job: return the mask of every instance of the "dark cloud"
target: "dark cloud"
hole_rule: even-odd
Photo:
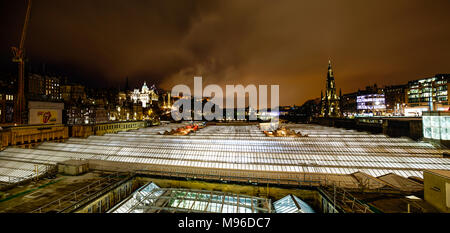
[[[330,57],[335,67],[336,85],[345,92],[350,92],[374,83],[381,85],[403,83],[407,81],[450,71],[450,29],[450,16],[447,11],[450,7],[450,0],[380,0],[376,1],[362,0],[275,1],[259,0],[198,1],[178,0],[169,1],[123,0],[67,0],[63,1],[35,0],[33,4],[32,19],[27,40],[27,53],[30,61],[48,63],[70,68],[78,77],[96,84],[123,85],[126,75],[136,84],[145,80],[156,82],[163,88],[170,89],[174,84],[191,83],[194,75],[203,75],[205,84],[280,84],[280,104],[302,104],[306,99],[318,97],[325,84],[327,62]],[[17,43],[25,9],[24,1],[8,1],[2,8],[2,36],[0,49],[4,63],[11,58],[9,46]]]

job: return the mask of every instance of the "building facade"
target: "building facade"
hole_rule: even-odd
[[[351,93],[342,95],[341,100],[341,111],[344,117],[353,117],[356,113],[357,115],[357,102],[358,92],[355,92]]]
[[[28,86],[27,99],[31,100],[44,101],[61,101],[62,97],[60,89],[60,78],[58,77],[43,75],[32,73],[28,75],[28,83],[27,81]]]
[[[87,95],[86,97],[85,86],[78,84],[65,84],[60,86],[61,96],[63,101],[66,102],[82,102],[86,101]]]
[[[7,74],[3,74],[0,78],[0,124],[8,125],[9,124],[13,124],[14,122],[14,106],[16,98],[17,91],[16,90],[17,88],[15,84],[15,78],[13,75]]]
[[[380,88],[378,88],[376,84],[371,86],[367,86],[364,90],[359,90],[356,92],[345,94],[340,97],[342,116],[346,117],[369,116],[378,116],[385,115],[386,111],[386,104],[384,90]]]
[[[145,84],[147,83],[145,81],[141,89],[142,90],[136,89],[134,89],[133,94],[132,92],[131,98],[135,104],[139,102],[141,103],[143,108],[145,108],[147,107],[155,101],[157,102],[159,98],[155,91],[156,89],[153,84],[152,88],[147,88],[149,87]]]
[[[406,95],[407,85],[396,85],[394,86],[386,86],[384,89],[385,99],[386,109],[386,113],[392,116],[400,116],[404,115],[405,111],[406,103]]]
[[[0,91],[0,124],[5,123],[12,123],[13,121],[14,98],[14,94],[9,91]]]
[[[384,115],[385,111],[386,111],[385,96],[384,94],[365,94],[361,95],[357,95],[357,109],[360,113],[365,114],[373,114],[373,116],[379,116]]]

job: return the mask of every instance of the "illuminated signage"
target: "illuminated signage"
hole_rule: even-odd
[[[56,110],[41,110],[37,111],[37,116],[39,117],[40,123],[45,124],[52,124],[56,123],[58,114]]]

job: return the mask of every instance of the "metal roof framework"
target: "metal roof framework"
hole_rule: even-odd
[[[270,199],[230,193],[226,193],[215,191],[189,189],[171,188],[161,188],[153,183],[148,183],[136,191],[128,198],[111,209],[108,213],[158,213],[163,212],[178,213],[182,212],[187,213],[268,213],[272,212],[271,203]]]

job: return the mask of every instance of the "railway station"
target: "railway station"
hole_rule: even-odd
[[[346,199],[353,198],[353,202],[358,199],[351,192],[388,193],[393,195],[416,194],[423,192],[423,171],[428,170],[450,170],[450,160],[443,155],[450,151],[428,142],[419,142],[406,138],[392,138],[384,135],[316,125],[298,124],[285,124],[280,128],[287,132],[284,136],[267,136],[261,124],[194,124],[188,122],[135,129],[113,133],[106,133],[102,136],[92,135],[85,138],[70,138],[62,142],[44,142],[31,149],[9,147],[0,152],[0,182],[3,190],[20,186],[30,180],[47,179],[49,174],[81,176],[94,172],[105,174],[118,173],[130,180],[136,180],[120,198],[111,198],[107,207],[102,207],[99,212],[104,212],[130,197],[137,194],[151,183],[164,193],[155,197],[154,202],[160,203],[160,200],[176,201],[178,196],[201,196],[206,189],[210,199],[236,194],[227,192],[226,185],[239,185],[253,187],[240,195],[256,198],[265,198],[274,203],[289,195],[297,194],[300,199],[310,200],[317,211],[357,211],[345,209]],[[275,197],[269,193],[271,188],[276,188],[296,191]],[[334,200],[336,195],[343,195],[342,207],[337,203],[333,203],[333,209],[324,204]],[[78,198],[69,202],[77,205],[71,207],[71,211],[82,211]],[[361,205],[360,211],[368,212],[377,209],[358,201]],[[109,183],[111,191],[122,179]],[[265,211],[270,212],[276,209],[267,203]],[[200,189],[191,184],[199,181],[204,184]],[[300,201],[290,201],[299,206]],[[159,208],[167,211],[167,205]],[[154,206],[147,211],[158,209]],[[200,211],[194,208],[189,211]],[[157,182],[159,178],[165,182]],[[87,201],[83,205],[88,206]]]

